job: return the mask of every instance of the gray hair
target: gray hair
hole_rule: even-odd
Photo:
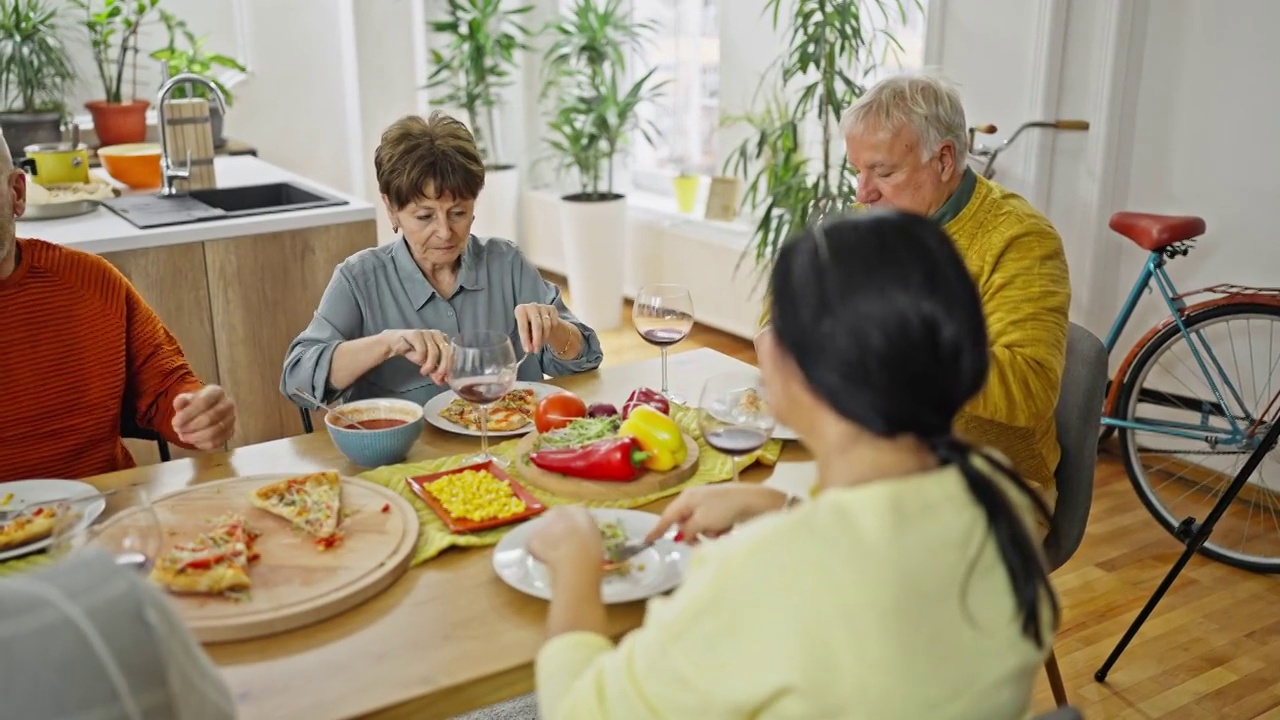
[[[921,74],[904,74],[887,78],[870,88],[847,109],[840,123],[841,133],[846,137],[858,129],[876,127],[891,133],[907,125],[914,131],[919,139],[923,159],[927,160],[944,142],[952,141],[960,165],[964,163],[968,152],[968,134],[964,109],[958,92],[952,83],[939,75]]]

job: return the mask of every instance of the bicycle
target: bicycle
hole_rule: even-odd
[[[1201,217],[1118,212],[1110,217],[1109,228],[1146,251],[1148,256],[1102,342],[1111,355],[1143,295],[1153,284],[1169,314],[1134,343],[1109,382],[1104,403],[1100,443],[1116,433],[1127,476],[1144,506],[1165,530],[1185,543],[1194,535],[1196,514],[1203,518],[1280,414],[1280,357],[1261,357],[1262,346],[1272,351],[1280,322],[1280,289],[1222,283],[1181,293],[1165,269],[1170,261],[1187,256],[1207,227]],[[1228,511],[1222,516],[1212,538],[1197,549],[1203,556],[1254,572],[1280,573],[1280,500],[1260,465]],[[971,128],[971,156],[985,161],[984,176],[991,177],[995,160],[1026,127],[1088,128],[1084,121],[1042,121],[1023,125],[1009,140],[995,150],[973,145],[973,136],[993,126]],[[1244,361],[1254,370],[1260,361],[1267,375],[1244,381],[1240,367]],[[1236,466],[1217,468],[1201,466],[1225,458]],[[1244,323],[1244,333],[1234,332],[1232,323]],[[1280,479],[1280,467],[1271,467],[1272,474]],[[1250,537],[1255,522],[1261,531]],[[1176,360],[1171,370],[1163,361]]]

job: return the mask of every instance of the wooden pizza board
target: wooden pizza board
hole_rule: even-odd
[[[557,496],[569,499],[596,501],[614,501],[640,497],[668,489],[689,479],[696,472],[700,451],[696,441],[687,434],[683,435],[687,453],[685,461],[679,466],[667,472],[649,471],[629,482],[592,481],[543,470],[530,462],[529,455],[538,440],[538,433],[531,433],[520,441],[515,450],[515,463],[519,481]]]
[[[190,540],[212,528],[212,520],[228,512],[239,512],[260,536],[255,546],[262,556],[249,567],[252,584],[248,599],[239,601],[219,596],[168,594],[196,638],[205,643],[229,642],[279,633],[323,620],[352,608],[385,589],[407,571],[418,537],[419,521],[415,510],[403,497],[384,487],[356,478],[342,477],[343,541],[339,546],[320,552],[309,535],[294,529],[288,521],[252,506],[248,495],[259,487],[289,475],[261,475],[203,484],[158,498],[152,503],[162,528],[162,552],[173,544]],[[128,510],[102,526],[103,538],[126,525]]]

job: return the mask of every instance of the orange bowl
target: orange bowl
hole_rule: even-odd
[[[103,167],[111,177],[133,189],[149,189],[161,187],[161,146],[157,143],[132,143],[101,147],[97,153]]]

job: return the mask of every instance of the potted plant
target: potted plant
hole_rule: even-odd
[[[892,16],[907,23],[909,7],[924,12],[917,0],[861,0],[836,4],[822,0],[765,0],[765,10],[772,15],[774,30],[785,30],[789,48],[773,67],[779,82],[767,91],[773,93],[763,109],[739,119],[750,124],[753,132],[727,158],[724,172],[739,175],[746,183],[742,206],[758,216],[753,243],[747,248],[762,275],[768,272],[781,244],[799,230],[829,214],[850,208],[854,201],[856,178],[845,159],[838,128],[842,113],[866,90],[860,81],[882,66],[901,46],[890,30]],[[805,133],[816,127],[820,141],[815,157]]]
[[[169,75],[173,76],[183,73],[192,73],[206,78],[220,91],[228,108],[234,103],[234,96],[220,77],[214,75],[216,68],[243,73],[248,71],[241,62],[229,56],[206,51],[204,47],[205,39],[196,36],[184,21],[169,12],[160,9],[160,16],[166,28],[168,39],[166,46],[151,53],[151,58],[167,64]],[[209,105],[210,123],[215,148],[222,148],[226,142],[223,130],[224,124],[223,114],[216,102],[212,101],[210,91],[202,85],[185,84],[174,88],[169,97],[173,99],[200,98],[211,100]],[[186,47],[179,47],[179,38],[184,41]]]
[[[518,51],[528,50],[529,31],[519,20],[534,8],[530,4],[504,10],[503,0],[447,0],[444,18],[426,23],[443,45],[429,51],[433,67],[426,88],[443,90],[434,104],[457,108],[463,113],[480,149],[486,168],[485,188],[476,203],[474,232],[478,235],[497,236],[516,241],[516,221],[519,204],[518,169],[502,155],[497,118],[502,89],[511,85]]]
[[[568,281],[578,315],[591,326],[601,330],[619,327],[623,303],[626,200],[614,187],[615,159],[635,130],[652,143],[653,129],[640,124],[636,111],[638,104],[652,97],[661,85],[653,83],[653,68],[630,82],[626,58],[654,31],[651,23],[633,23],[621,0],[576,0],[567,12],[547,25],[552,39],[544,54],[543,101],[550,101],[547,144],[559,170],[576,176],[579,191],[562,196],[560,212]]]
[[[150,102],[137,99],[137,67],[139,33],[143,25],[156,10],[160,0],[101,0],[101,9],[94,10],[95,0],[69,0],[72,4],[84,11],[84,17],[80,23],[88,32],[93,58],[104,92],[103,98],[87,102],[86,106],[92,115],[95,131],[102,146],[145,141],[147,132],[145,115]],[[126,68],[130,71],[129,93],[124,94]]]
[[[65,114],[65,97],[75,76],[68,51],[61,39],[56,3],[49,0],[0,0],[0,96],[4,104],[0,116],[0,126],[11,154],[16,159],[23,157],[23,148],[33,144],[62,142],[62,124]]]

